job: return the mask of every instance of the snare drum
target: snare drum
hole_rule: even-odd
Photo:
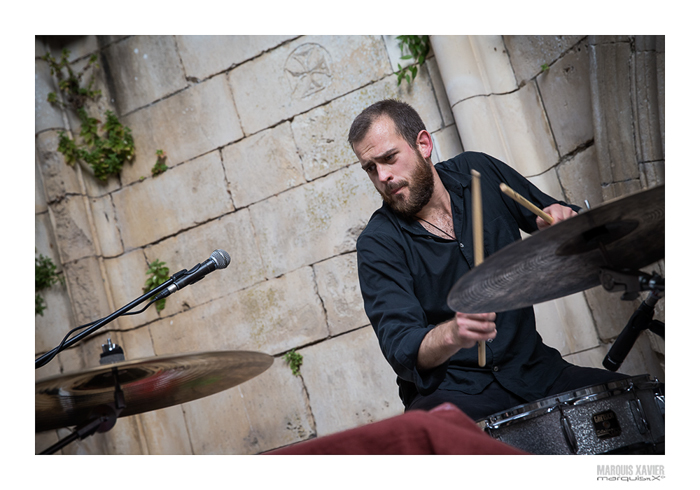
[[[533,454],[665,454],[665,407],[664,384],[649,376],[643,375],[576,390],[515,407],[492,415],[477,422],[479,426],[496,439]]]

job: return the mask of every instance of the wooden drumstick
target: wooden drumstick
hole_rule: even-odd
[[[500,186],[501,191],[508,196],[540,217],[546,222],[551,225],[554,221],[551,215],[547,214],[522,196],[514,191],[504,183],[501,183]]]
[[[483,223],[482,204],[480,180],[480,173],[472,169],[472,184],[471,188],[472,192],[473,237],[474,259],[475,266],[480,265],[483,261]],[[484,367],[486,363],[486,358],[485,341],[478,341],[478,363],[480,367]]]

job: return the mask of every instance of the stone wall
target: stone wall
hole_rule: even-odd
[[[353,116],[376,100],[395,96],[412,104],[420,112],[435,142],[433,162],[452,157],[465,148],[491,152],[510,163],[547,192],[579,204],[584,197],[594,204],[663,181],[663,132],[659,144],[646,145],[646,134],[638,135],[638,119],[663,130],[663,39],[555,37],[432,38],[434,50],[413,85],[397,85],[394,73],[400,54],[394,36],[78,36],[36,38],[36,159],[35,240],[37,252],[50,256],[63,272],[67,282],[46,292],[47,311],[35,321],[35,350],[38,355],[56,346],[71,327],[101,318],[141,295],[148,262],[164,260],[172,273],[203,261],[219,247],[233,258],[228,268],[168,297],[165,309],[119,318],[36,372],[37,379],[98,365],[100,346],[109,338],[123,347],[128,359],[215,350],[253,350],[274,356],[273,366],[264,373],[230,390],[185,404],[120,419],[112,430],[66,446],[64,453],[125,454],[255,454],[402,413],[393,373],[384,359],[362,307],[356,276],[355,239],[381,201],[345,141]],[[70,49],[73,66],[81,67],[93,52],[100,56],[96,82],[104,95],[89,110],[96,117],[111,109],[133,132],[137,156],[118,176],[100,184],[87,167],[66,165],[57,150],[59,131],[79,132],[77,117],[46,103],[46,95],[57,87],[42,56],[49,50],[57,57],[63,47]],[[577,364],[597,365],[634,308],[595,290],[536,307],[544,339]],[[635,174],[603,179],[618,157],[597,157],[603,118],[597,110],[610,105],[594,87],[607,88],[616,60],[624,60],[635,83],[626,94],[630,109]],[[664,347],[648,340],[623,368],[664,376],[658,358]],[[293,348],[305,357],[299,376],[294,376],[282,357]],[[474,59],[483,85],[472,91],[474,77],[460,77],[464,59]],[[64,429],[37,434],[36,448],[42,450],[69,433]],[[168,171],[155,177],[150,174],[159,149],[167,154]],[[507,153],[490,144],[493,134],[514,134]],[[452,40],[462,45],[464,53],[448,56],[440,45]],[[659,93],[654,112],[642,113],[648,99]],[[606,95],[611,99],[625,98],[623,85]],[[639,89],[655,72],[658,85]],[[594,70],[598,52],[610,61]],[[538,158],[518,158],[525,152]]]
[[[379,98],[398,97],[412,103],[424,116],[429,129],[439,143],[434,159],[448,158],[461,150],[433,59],[413,86],[397,86],[392,66],[400,56],[394,37],[300,37],[278,36],[227,37],[165,36],[109,37],[89,36],[73,38],[36,38],[36,132],[37,138],[36,249],[59,264],[67,279],[66,286],[55,286],[47,295],[47,313],[36,317],[36,353],[42,353],[57,345],[70,327],[100,318],[141,296],[148,262],[164,260],[172,272],[190,268],[220,247],[233,258],[229,267],[168,298],[164,310],[122,317],[36,372],[37,378],[97,366],[101,344],[109,337],[124,348],[128,359],[213,350],[251,350],[270,354],[276,360],[267,372],[231,390],[183,405],[120,419],[114,429],[66,447],[63,452],[138,454],[257,453],[403,413],[393,373],[383,358],[361,304],[356,275],[355,240],[381,201],[346,143],[348,126],[360,110]],[[85,167],[70,168],[56,151],[59,131],[79,132],[77,118],[46,103],[47,93],[57,89],[42,55],[49,49],[57,58],[63,46],[71,50],[71,62],[79,68],[91,53],[99,53],[98,85],[104,95],[90,111],[96,116],[111,108],[133,132],[137,157],[116,177],[101,185]],[[294,376],[281,356],[293,349],[305,357],[299,376]],[[159,176],[150,176],[157,149],[166,152],[169,169]],[[37,449],[46,447],[67,433],[67,429],[37,435]]]

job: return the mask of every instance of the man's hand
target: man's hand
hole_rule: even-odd
[[[457,312],[454,318],[438,325],[426,335],[419,349],[417,363],[418,370],[423,370],[437,367],[445,362],[462,348],[472,348],[481,340],[485,341],[496,337],[496,326],[495,321],[496,313],[467,314]]]
[[[548,214],[553,218],[554,222],[550,225],[540,217],[536,217],[536,222],[537,228],[541,230],[559,222],[563,221],[577,215],[577,213],[572,209],[568,207],[557,204],[553,204],[543,209],[544,212]]]

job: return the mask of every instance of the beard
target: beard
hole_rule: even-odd
[[[432,196],[434,188],[434,178],[430,163],[416,151],[417,159],[417,164],[413,174],[409,177],[410,181],[406,180],[391,182],[386,186],[384,191],[379,191],[383,199],[391,208],[396,214],[405,219],[412,219],[430,200]],[[403,187],[408,187],[408,191],[407,196],[401,194],[393,195],[392,192]]]

